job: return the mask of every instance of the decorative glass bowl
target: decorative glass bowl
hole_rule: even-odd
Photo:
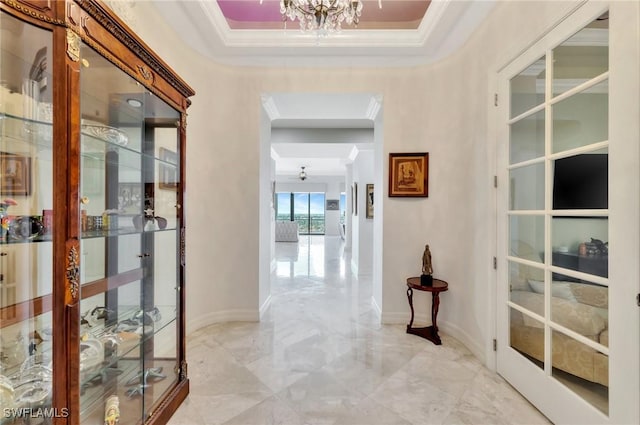
[[[82,131],[83,133],[110,143],[112,143],[121,146],[126,146],[128,143],[128,137],[125,133],[120,130],[116,128],[104,125],[84,124],[83,122],[82,127]]]

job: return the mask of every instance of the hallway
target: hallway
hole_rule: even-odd
[[[381,325],[371,305],[371,278],[351,275],[349,256],[340,237],[301,236],[299,243],[276,243],[277,267],[272,276],[272,299],[270,308],[260,323],[237,322],[211,325],[189,335],[187,350],[191,393],[170,421],[170,425],[230,424],[247,425],[278,424],[288,425],[309,424],[417,424],[548,424],[547,420],[501,378],[488,370],[458,341],[441,332],[443,346],[436,346],[421,338],[405,334],[405,325]]]

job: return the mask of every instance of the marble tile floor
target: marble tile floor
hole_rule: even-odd
[[[405,325],[381,325],[371,306],[371,278],[354,276],[350,270],[350,257],[339,237],[301,236],[299,243],[276,243],[277,267],[272,276],[272,301],[268,312],[260,323],[235,322],[211,325],[188,336],[187,356],[191,388],[190,395],[172,417],[170,425],[248,425],[279,424],[285,425],[468,424],[549,424],[548,420],[499,376],[487,369],[456,339],[441,333],[443,346],[436,346],[427,340],[405,333]]]

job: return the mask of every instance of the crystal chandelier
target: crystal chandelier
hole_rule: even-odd
[[[326,33],[340,31],[343,22],[349,25],[357,25],[362,12],[363,6],[361,0],[280,0],[280,11],[286,24],[287,19],[294,21],[297,19],[300,23],[300,28],[303,32],[307,30],[315,30],[319,33]],[[381,7],[381,0],[379,0],[379,7]],[[259,1],[262,5],[263,0]]]

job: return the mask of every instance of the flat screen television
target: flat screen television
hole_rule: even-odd
[[[553,185],[553,209],[559,210],[568,209],[608,209],[608,154],[580,154],[570,157],[559,159],[555,161]]]

